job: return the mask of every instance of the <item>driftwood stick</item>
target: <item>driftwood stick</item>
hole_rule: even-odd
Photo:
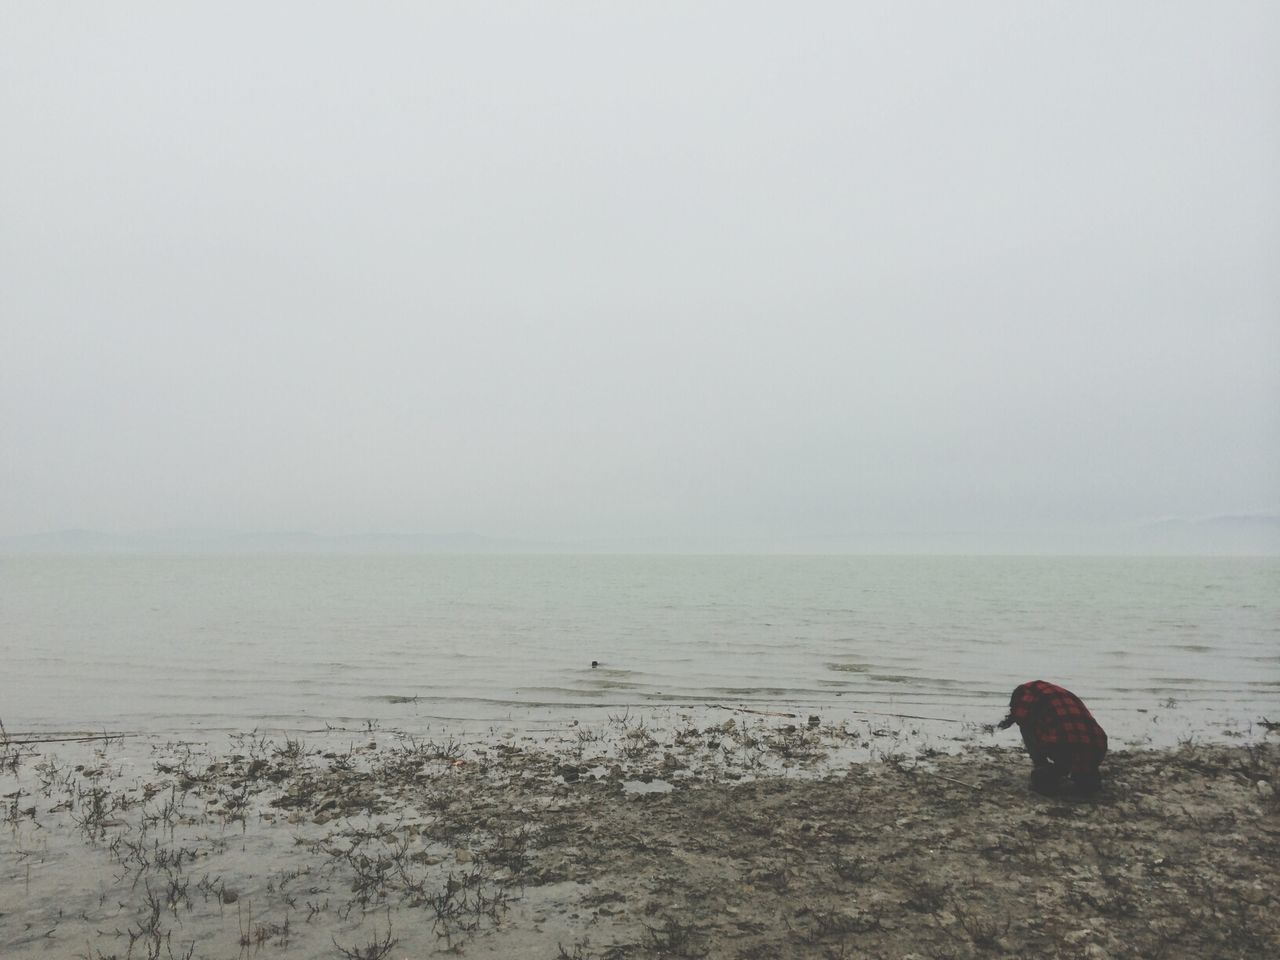
[[[724,709],[732,709],[738,712],[748,713],[758,715],[794,719],[798,716],[793,713],[761,710],[742,707]]]
[[[924,769],[924,772],[934,777],[953,783],[967,787],[972,790],[980,791],[982,786],[971,784],[961,780],[930,771]]]
[[[117,739],[138,736],[138,734],[124,733],[108,734],[104,733],[99,735],[72,737],[48,738],[16,739],[0,739],[0,746],[11,745],[26,745],[46,743],[77,742],[82,742]]]
[[[852,709],[831,705],[835,712],[853,714],[865,716],[936,721],[959,724],[966,724],[972,721],[953,718],[895,713],[882,711],[873,711]],[[722,704],[708,704],[710,708],[729,710],[768,716],[795,718],[798,714],[790,713],[780,713]],[[813,709],[819,709],[816,705]]]

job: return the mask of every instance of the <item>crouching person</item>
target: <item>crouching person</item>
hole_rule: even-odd
[[[1044,681],[1036,680],[1018,686],[1011,695],[1010,712],[999,725],[1002,730],[1018,723],[1024,743],[1033,762],[1031,785],[1034,791],[1048,795],[1055,795],[1067,791],[1069,778],[1074,792],[1083,796],[1095,795],[1101,785],[1099,768],[1107,749],[1107,736],[1080,699],[1068,690]]]

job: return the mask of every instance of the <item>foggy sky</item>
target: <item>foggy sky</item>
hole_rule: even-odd
[[[848,536],[863,531],[1076,530],[1157,518],[1272,511],[1280,507],[1280,10],[1275,3],[205,3],[4,3],[0,15],[0,535],[56,529],[163,530],[467,531],[512,538]]]

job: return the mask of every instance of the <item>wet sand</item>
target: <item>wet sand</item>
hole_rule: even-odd
[[[1080,957],[1265,957],[1280,954],[1280,800],[1280,736],[1264,727],[1236,743],[1188,743],[1171,750],[1117,750],[1107,758],[1104,793],[1090,801],[1040,797],[1027,791],[1027,758],[969,729],[941,748],[882,730],[826,725],[819,719],[706,713],[663,725],[625,715],[595,726],[569,724],[540,733],[498,732],[477,739],[421,738],[375,727],[272,738],[251,733],[203,743],[134,738],[36,744],[0,743],[0,956],[7,958],[402,958],[453,953],[470,957],[595,958]]]

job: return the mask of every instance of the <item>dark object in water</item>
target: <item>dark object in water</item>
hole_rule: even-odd
[[[1107,736],[1080,699],[1060,686],[1038,680],[1025,683],[1016,688],[1011,697],[1009,713],[998,726],[1003,730],[1017,723],[1034,766],[1030,788],[1041,794],[1056,795],[1065,791],[1068,778],[1077,795],[1092,796],[1102,787],[1099,767],[1107,751]]]
[[[593,669],[599,667],[599,661],[594,660],[591,662],[591,666]]]

